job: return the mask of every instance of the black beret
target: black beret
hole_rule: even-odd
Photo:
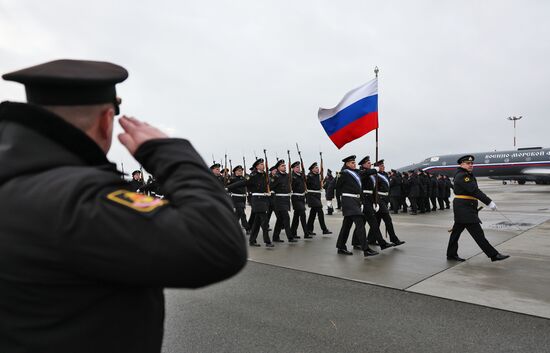
[[[375,168],[376,167],[384,164],[384,159],[382,159],[374,163]]]
[[[25,87],[28,102],[39,105],[92,105],[112,102],[118,115],[120,100],[116,94],[115,85],[125,80],[128,76],[127,70],[120,66],[107,62],[76,60],[64,60],[53,61],[2,75],[5,80],[22,83]]]
[[[310,171],[316,167],[318,166],[317,162],[314,162],[309,168]]]
[[[218,163],[214,163],[214,164],[210,166],[211,171],[212,170],[216,168],[220,168],[222,166]]]
[[[270,167],[269,170],[270,172],[276,170],[277,168],[275,164],[274,166]]]
[[[458,165],[459,164],[463,163],[461,162],[469,161],[473,162],[475,159],[476,158],[472,155],[466,155],[461,157],[457,160]]]
[[[277,168],[282,165],[285,164],[285,160],[283,159],[279,159],[275,165],[274,164],[274,168]]]
[[[293,168],[300,165],[300,162],[298,161],[296,161],[291,164],[291,168]]]
[[[234,167],[232,171],[233,171],[233,173],[237,170],[243,170],[243,167],[240,165],[236,165],[238,166]]]
[[[142,172],[140,170],[136,170],[132,172],[132,176],[136,175],[137,174]]]
[[[368,161],[370,161],[370,156],[365,156],[359,163],[359,165],[361,165],[367,162]]]
[[[352,156],[349,156],[343,159],[342,162],[346,163],[347,162],[351,161],[355,161],[356,157],[355,155],[350,155]]]
[[[328,173],[332,173],[332,170],[328,169],[327,171]]]
[[[264,161],[262,158],[257,159],[254,163],[253,162],[252,168],[254,168],[258,165],[265,162]]]

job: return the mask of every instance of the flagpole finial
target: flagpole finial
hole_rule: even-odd
[[[377,66],[375,66],[374,71],[376,78],[378,77],[379,69]]]

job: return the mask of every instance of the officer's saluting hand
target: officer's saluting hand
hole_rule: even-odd
[[[163,287],[196,288],[223,280],[237,273],[245,264],[247,255],[244,237],[235,219],[230,199],[188,140],[169,138],[159,130],[134,118],[122,117],[119,122],[124,131],[118,139],[146,170],[156,176],[165,196],[162,200],[134,192],[106,157],[111,145],[114,117],[119,111],[120,99],[116,97],[115,84],[123,81],[129,75],[124,68],[110,63],[72,60],[59,60],[3,75],[4,79],[25,84],[28,103],[4,102],[0,104],[0,166],[0,215],[0,319],[0,352],[161,352],[164,315]]]

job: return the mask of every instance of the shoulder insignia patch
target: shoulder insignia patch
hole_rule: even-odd
[[[149,196],[142,194],[125,190],[117,190],[107,195],[107,199],[132,209],[138,212],[145,213],[149,213],[162,206],[168,204],[168,201]]]
[[[250,178],[249,174],[248,176],[247,174],[245,177],[246,180],[249,180]]]
[[[469,182],[471,179],[469,177],[465,177],[464,180],[464,182]]]

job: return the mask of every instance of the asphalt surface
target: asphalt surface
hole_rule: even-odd
[[[163,353],[187,352],[427,352],[550,352],[550,320],[536,317],[389,288],[279,267],[250,262],[239,275],[228,281],[201,290],[167,290],[165,334]]]

